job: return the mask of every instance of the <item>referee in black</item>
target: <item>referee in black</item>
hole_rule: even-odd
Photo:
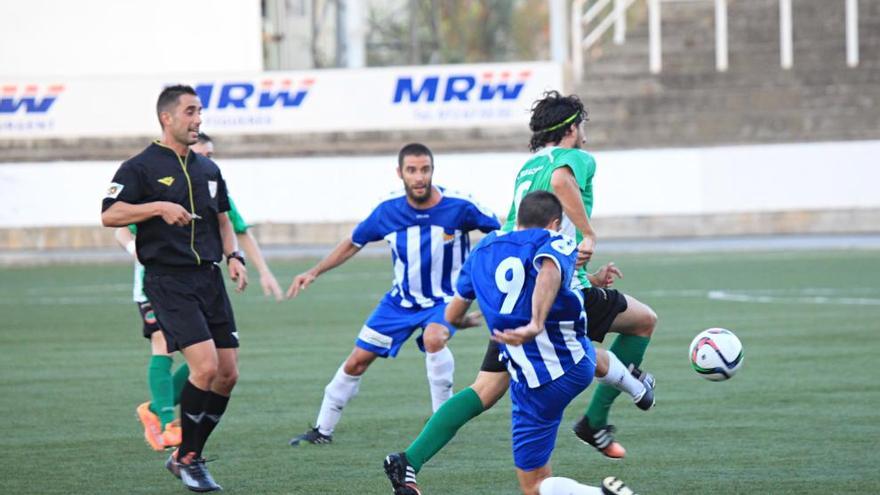
[[[144,286],[168,344],[168,351],[181,350],[190,368],[189,380],[180,395],[182,442],[166,463],[166,467],[191,490],[200,492],[221,490],[206,469],[202,451],[207,439],[220,420],[238,376],[237,358],[238,338],[232,310],[225,288],[219,263],[225,254],[229,273],[239,292],[245,289],[247,280],[244,258],[238,250],[232,226],[225,212],[230,209],[226,185],[219,169],[213,161],[190,150],[189,146],[197,142],[202,104],[191,86],[178,85],[165,88],[158,97],[157,112],[163,136],[119,167],[103,201],[102,222],[107,228],[137,224],[136,250],[139,261],[146,267]]]

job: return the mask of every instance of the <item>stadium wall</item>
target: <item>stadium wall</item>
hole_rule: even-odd
[[[596,152],[598,167],[594,182],[596,205],[593,213],[597,230],[604,238],[825,233],[880,233],[880,198],[875,189],[880,177],[875,158],[880,155],[880,141],[849,142]],[[336,242],[388,192],[400,187],[395,173],[396,156],[219,160],[231,192],[245,217],[254,225],[259,241],[269,244],[322,244]],[[118,162],[55,162],[51,163],[12,163],[0,165],[0,249],[90,248],[114,245],[110,230],[100,227],[99,204]],[[437,154],[435,183],[467,192],[501,216],[507,215],[514,176],[528,153],[462,154]]]
[[[3,1],[0,25],[0,78],[58,77],[65,79],[78,77],[113,76],[124,87],[127,76],[184,73],[261,71],[262,67],[262,26],[260,0],[98,0],[76,1],[42,0]]]

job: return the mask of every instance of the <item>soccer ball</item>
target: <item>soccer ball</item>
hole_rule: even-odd
[[[723,381],[729,379],[739,370],[743,362],[743,348],[740,341],[733,332],[722,328],[710,328],[699,333],[690,344],[689,356],[692,367],[702,377],[711,381]]]

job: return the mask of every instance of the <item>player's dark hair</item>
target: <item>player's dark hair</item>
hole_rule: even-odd
[[[398,155],[398,167],[401,168],[403,163],[404,157],[409,156],[428,156],[431,160],[432,168],[434,163],[434,158],[430,149],[422,143],[409,143],[401,148]]]
[[[205,133],[201,132],[199,132],[197,138],[199,143],[211,143],[214,141],[213,140],[210,136]]]
[[[568,131],[571,125],[577,125],[587,119],[587,112],[579,98],[575,95],[563,96],[556,90],[545,92],[540,100],[535,101],[532,107],[532,113],[529,125],[532,132],[529,148],[533,153],[547,144],[560,142]]]
[[[187,85],[174,85],[165,87],[158,97],[156,108],[161,127],[162,125],[160,114],[166,111],[170,111],[170,108],[176,105],[180,96],[186,93],[197,97],[197,94],[191,86]]]
[[[521,201],[518,208],[517,219],[517,225],[522,228],[545,228],[554,220],[562,218],[563,210],[561,202],[553,193],[546,191],[533,191],[525,196]]]

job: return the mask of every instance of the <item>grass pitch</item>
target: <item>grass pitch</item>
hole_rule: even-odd
[[[875,251],[783,253],[644,254],[603,257],[617,261],[627,277],[616,286],[653,306],[661,319],[644,365],[658,377],[657,407],[646,414],[619,399],[610,417],[629,456],[623,461],[612,463],[578,442],[568,429],[586,407],[589,390],[569,407],[552,462],[555,473],[596,485],[605,475],[619,475],[641,494],[772,494],[880,493],[880,386],[876,377],[880,339],[880,253]],[[0,278],[0,416],[0,494],[129,493],[181,494],[186,490],[162,468],[165,455],[148,450],[133,411],[147,397],[146,370],[149,349],[140,332],[136,308],[130,300],[131,267],[118,265],[4,269]],[[261,297],[256,279],[246,295],[232,295],[242,340],[241,378],[225,418],[205,449],[213,475],[229,494],[379,494],[391,492],[381,468],[384,454],[404,448],[417,434],[431,411],[422,354],[409,342],[396,360],[378,361],[366,374],[359,396],[348,405],[331,446],[290,448],[286,441],[313,423],[326,384],[349,351],[360,326],[390,283],[389,263],[383,259],[357,259],[321,278],[298,299],[278,304]],[[509,441],[509,403],[506,399],[471,423],[418,475],[426,494],[517,494]],[[688,366],[687,347],[695,333],[715,325],[735,330],[745,346],[745,363],[738,375],[726,383],[713,383],[700,379]],[[450,343],[456,358],[456,391],[469,383],[478,369],[488,336],[485,328],[461,331]],[[272,263],[283,285],[311,262]]]

